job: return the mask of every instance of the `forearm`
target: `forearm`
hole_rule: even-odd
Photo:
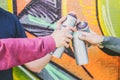
[[[51,54],[47,54],[47,55],[39,59],[33,61],[25,64],[25,68],[26,67],[30,70],[36,73],[40,73],[44,67],[48,64],[52,57],[52,55]]]
[[[119,55],[120,53],[120,38],[110,37],[104,37],[104,39],[102,43],[102,44],[104,47],[109,49],[113,51],[118,53]]]
[[[55,43],[52,37],[51,36],[48,36],[46,37],[39,38],[29,39],[26,38],[24,39],[18,38],[20,39],[4,39],[0,40],[0,63],[1,67],[0,65],[0,70],[8,69],[9,68],[14,66],[21,65],[27,62],[29,62],[33,60],[38,59],[44,56],[48,53],[52,51],[54,51],[55,47]]]

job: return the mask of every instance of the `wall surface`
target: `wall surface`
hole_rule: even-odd
[[[113,36],[120,37],[120,28],[119,30],[120,24],[119,25],[120,18],[120,14],[119,16],[120,10],[120,1],[118,0],[68,0],[5,0],[0,0],[0,5],[4,5],[2,7],[11,12],[12,12],[17,15],[20,21],[23,25],[29,38],[31,38],[39,36],[43,36],[51,34],[56,27],[55,27],[57,19],[58,20],[63,16],[67,15],[70,11],[75,11],[79,20],[88,22],[89,26],[92,30],[98,34],[103,35],[108,35]],[[15,80],[28,80],[28,78],[24,79],[27,75],[32,79],[31,76],[32,76],[36,79],[34,80],[39,80],[40,78],[44,80],[120,80],[120,74],[119,76],[120,70],[120,58],[116,56],[110,56],[106,54],[97,47],[96,46],[92,46],[88,48],[89,64],[88,64],[81,66],[76,65],[76,62],[74,56],[74,52],[72,49],[72,41],[71,44],[70,48],[65,51],[61,59],[56,59],[58,58],[53,57],[51,61],[45,68],[41,73],[34,75],[29,76],[23,69],[22,68],[23,73],[18,72],[18,74],[17,73],[17,69],[18,71],[20,70],[15,68],[14,74]],[[18,75],[22,76],[24,75],[24,77],[22,78],[18,77]],[[116,4],[111,4],[114,3]]]

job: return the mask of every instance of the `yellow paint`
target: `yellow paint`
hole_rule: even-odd
[[[80,5],[83,5],[83,0],[78,0]]]
[[[12,0],[7,0],[8,7],[8,11],[12,13],[13,13],[13,4]]]
[[[68,12],[67,11],[67,0],[62,0],[62,16],[66,16]]]
[[[101,21],[101,18],[99,18],[100,22],[102,25],[102,27],[101,28],[104,34],[104,35],[108,36],[110,34],[107,32],[110,32],[106,30],[108,29],[104,26],[107,26],[102,23],[104,23],[102,19]],[[99,8],[101,8],[99,6],[101,5],[98,5],[98,11],[99,9],[98,13],[99,11],[99,16],[102,16],[102,14]],[[99,2],[99,4],[100,4],[100,3]]]

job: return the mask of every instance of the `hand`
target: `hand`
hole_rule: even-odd
[[[91,33],[83,32],[81,31],[82,36],[80,36],[78,37],[82,40],[84,40],[90,43],[91,44],[96,45],[102,42],[103,40],[103,36],[99,35],[95,33]]]
[[[61,18],[57,23],[57,29],[61,29],[61,25],[67,18],[67,16],[65,16]],[[76,12],[72,11],[67,14],[72,14],[76,16]],[[75,26],[74,29],[75,31]],[[70,25],[69,27],[71,27]],[[77,23],[76,22],[76,24],[77,24]]]
[[[59,29],[54,31],[51,36],[54,38],[56,45],[56,47],[62,47],[63,46],[67,48],[69,47],[69,44],[72,38],[72,35],[71,34],[67,34],[68,31],[73,29],[70,29],[72,28],[66,27],[64,28],[63,28],[59,30]]]
[[[62,28],[61,27],[62,23],[65,21],[66,17],[64,17],[60,19],[57,23],[57,29],[53,32],[52,36],[54,39],[56,43],[56,47],[59,47],[63,46],[67,48],[69,47],[69,44],[72,38],[72,35],[67,33],[69,32],[67,31],[72,30],[73,31],[76,29],[69,26]]]
[[[52,35],[56,43],[56,47],[60,47],[63,46],[67,48],[69,47],[69,44],[72,38],[72,35],[68,33],[70,30],[73,31],[76,29],[71,27],[72,26],[61,27],[62,23],[66,20],[66,17],[64,17],[60,19],[57,23],[57,29],[54,31]],[[72,12],[69,13],[76,15],[76,13],[72,11]]]

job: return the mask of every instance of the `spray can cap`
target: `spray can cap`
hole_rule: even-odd
[[[70,13],[67,15],[69,15],[77,19],[77,17],[75,13]]]
[[[88,23],[83,21],[79,22],[76,26],[77,30],[81,30],[86,28],[88,25]]]

